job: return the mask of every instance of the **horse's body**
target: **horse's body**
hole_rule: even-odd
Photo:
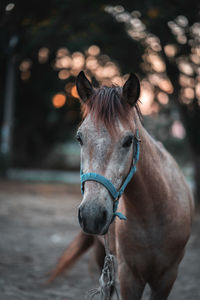
[[[85,172],[95,172],[101,174],[110,180],[119,189],[130,168],[133,154],[133,147],[130,138],[138,128],[141,141],[140,159],[137,165],[137,171],[120,199],[119,209],[127,218],[126,222],[117,219],[110,225],[113,215],[113,200],[108,191],[99,182],[85,182],[85,190],[83,200],[79,209],[79,221],[85,233],[104,234],[109,228],[110,234],[110,248],[117,258],[121,295],[123,300],[141,299],[144,288],[147,283],[151,286],[152,293],[151,300],[163,300],[167,298],[176,278],[179,264],[184,254],[185,247],[190,234],[192,212],[193,208],[191,195],[183,176],[174,160],[161,144],[155,141],[147,132],[141,123],[136,105],[139,94],[138,82],[134,78],[124,85],[123,89],[115,88],[101,88],[95,92],[83,74],[77,79],[77,86],[80,97],[86,102],[85,118],[78,132],[79,139],[82,145],[82,167]],[[126,106],[130,113],[128,122],[123,122],[123,108],[118,107],[117,112],[112,104],[123,105],[123,101],[127,101]],[[85,235],[85,240],[88,239],[86,247],[98,238]],[[60,271],[67,262],[65,254],[61,261]],[[98,253],[97,257],[100,265],[103,259],[99,257],[100,252],[97,248]],[[111,101],[112,110],[106,101]],[[95,111],[97,107],[105,111]],[[115,123],[109,127],[111,120]],[[117,116],[113,116],[112,108]],[[98,241],[96,245],[101,248]],[[91,101],[96,101],[96,106]],[[86,99],[91,100],[89,104]],[[100,99],[95,100],[95,96]],[[107,105],[105,110],[103,105]],[[80,239],[84,239],[84,234]],[[97,101],[101,102],[100,106]]]
[[[163,147],[161,144],[155,142],[148,134],[143,127],[138,124],[141,138],[141,152],[136,174],[135,175],[125,191],[120,202],[119,210],[126,215],[127,221],[124,222],[117,219],[114,225],[113,243],[112,244],[117,257],[122,300],[141,299],[142,293],[146,283],[150,284],[152,291],[152,299],[156,299],[160,300],[167,299],[169,293],[176,278],[179,264],[184,254],[184,249],[189,237],[191,224],[192,200],[191,195],[180,171],[176,163]]]

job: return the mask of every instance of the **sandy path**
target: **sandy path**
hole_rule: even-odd
[[[45,282],[47,278],[46,274],[53,268],[57,259],[79,230],[76,214],[77,212],[77,207],[81,197],[79,187],[56,184],[27,184],[19,182],[0,182],[0,300],[27,300],[31,299],[46,300],[71,300],[84,299],[85,292],[92,288],[97,286],[98,278],[96,268],[91,259],[88,267],[88,260],[93,256],[91,252],[82,257],[71,271],[60,278],[51,285],[46,285]],[[178,279],[168,300],[195,300],[200,299],[200,217],[195,217],[192,235],[188,247],[185,257],[181,265]],[[145,294],[149,294],[147,290]],[[145,295],[143,299],[147,299]]]

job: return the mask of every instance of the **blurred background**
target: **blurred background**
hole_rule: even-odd
[[[197,201],[200,197],[200,49],[200,5],[198,0],[184,1],[161,1],[157,0],[139,1],[72,1],[68,0],[12,1],[2,0],[0,4],[0,100],[0,127],[1,131],[0,144],[0,162],[1,174],[7,176],[32,176],[26,172],[21,175],[20,170],[32,170],[37,178],[37,170],[79,170],[79,148],[74,139],[75,131],[81,119],[79,102],[75,84],[75,77],[83,69],[95,85],[101,84],[105,85],[116,84],[122,85],[127,78],[129,72],[135,72],[141,80],[142,87],[140,108],[145,118],[146,126],[155,137],[163,142],[167,148],[177,159],[193,182]]]
[[[140,99],[140,106],[144,119],[145,126],[156,139],[160,140],[179,163],[195,195],[196,207],[200,207],[200,10],[200,0],[126,0],[122,1],[102,0],[39,0],[0,0],[0,190],[0,226],[1,230],[0,291],[0,299],[79,299],[83,291],[87,291],[91,283],[86,276],[82,279],[81,274],[85,274],[86,261],[79,265],[68,279],[68,286],[65,280],[58,285],[41,291],[38,284],[46,272],[53,268],[58,257],[79,230],[76,214],[77,207],[81,197],[79,190],[79,147],[74,138],[78,125],[81,121],[80,104],[75,85],[75,78],[82,69],[95,86],[117,84],[122,86],[131,71],[140,77],[142,89]],[[183,264],[181,276],[170,299],[200,299],[199,285],[196,281],[200,275],[198,260],[200,246],[199,242],[200,218],[196,216],[189,251]],[[73,285],[79,278],[79,288]]]

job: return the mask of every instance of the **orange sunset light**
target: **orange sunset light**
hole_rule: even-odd
[[[52,100],[53,106],[56,108],[61,108],[66,102],[66,96],[63,94],[59,93],[55,95],[54,96]]]
[[[75,98],[79,98],[79,97],[76,86],[74,85],[71,90],[71,95]]]

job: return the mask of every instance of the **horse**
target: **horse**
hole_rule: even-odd
[[[102,268],[105,255],[102,236],[109,231],[109,243],[111,252],[115,255],[118,263],[118,275],[122,300],[141,300],[146,283],[150,286],[151,292],[150,300],[167,300],[177,276],[179,265],[184,255],[186,245],[190,235],[193,210],[193,197],[177,164],[161,143],[156,141],[147,131],[143,124],[138,104],[140,92],[140,82],[135,74],[131,74],[122,87],[117,86],[94,88],[82,70],[78,76],[76,82],[77,89],[82,105],[83,120],[77,132],[77,139],[81,147],[81,167],[82,173],[87,174],[92,172],[106,179],[119,191],[131,170],[136,145],[135,140],[140,140],[140,154],[136,172],[120,196],[118,210],[126,217],[125,221],[113,216],[114,199],[108,188],[101,183],[93,179],[84,181],[84,192],[82,201],[78,209],[78,218],[82,230],[64,253],[52,275],[51,280],[65,269],[70,267],[80,255],[93,245],[96,250],[96,258],[98,265]]]

